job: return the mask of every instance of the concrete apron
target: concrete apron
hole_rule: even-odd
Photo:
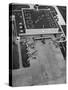
[[[31,63],[31,68],[32,80],[34,84],[35,82],[35,84],[43,82],[46,83],[50,81],[50,82],[54,80],[56,81],[59,77],[60,78],[63,72],[61,72],[61,69],[64,68],[65,64],[63,57],[60,52],[60,48],[58,51],[61,57],[56,57],[57,54],[55,50],[57,50],[53,47],[55,46],[53,45],[51,41],[51,43],[47,41],[46,44],[43,44],[39,41],[37,41],[36,44],[36,48],[38,51],[37,59],[36,60],[32,60]]]

